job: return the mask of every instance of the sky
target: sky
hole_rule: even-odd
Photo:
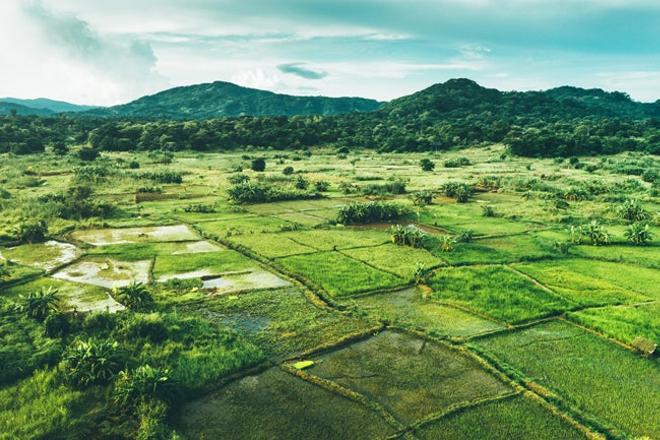
[[[81,104],[110,105],[122,103],[175,86],[222,80],[245,86],[299,95],[356,96],[387,100],[406,95],[451,78],[468,77],[485,86],[506,90],[537,90],[566,85],[624,91],[640,102],[660,99],[660,0],[105,0],[0,0],[0,95],[24,98],[47,97]]]

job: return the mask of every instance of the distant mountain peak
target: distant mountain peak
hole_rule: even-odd
[[[171,88],[152,95],[143,97],[129,103],[108,108],[92,111],[91,114],[111,116],[148,118],[185,119],[204,119],[218,117],[229,117],[246,115],[255,116],[331,115],[353,112],[374,111],[381,107],[381,103],[371,99],[347,97],[334,98],[319,96],[299,96],[283,94],[240,86],[226,81],[216,81],[214,82]]]

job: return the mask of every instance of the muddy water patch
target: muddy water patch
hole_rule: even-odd
[[[52,240],[41,244],[30,244],[4,249],[0,251],[0,261],[2,257],[23,265],[34,267],[48,271],[69,263],[79,257],[81,253],[77,247],[71,244]]]
[[[289,286],[289,282],[268,271],[259,270],[246,273],[239,273],[229,274],[219,277],[205,280],[202,287],[214,294],[220,294],[250,290],[279,288]]]
[[[54,274],[54,278],[70,281],[89,284],[107,288],[114,288],[123,287],[135,282],[148,283],[151,264],[151,260],[134,261],[130,262],[113,260],[108,258],[82,261],[72,265]]]
[[[208,241],[197,241],[189,243],[182,243],[182,249],[173,252],[172,255],[192,254],[197,253],[205,253],[222,251],[224,249],[219,246]]]
[[[95,246],[101,246],[115,244],[142,243],[143,242],[162,242],[191,241],[199,239],[198,235],[193,232],[187,225],[174,225],[172,226],[142,227],[109,229],[87,230],[76,231],[71,234],[73,238]]]

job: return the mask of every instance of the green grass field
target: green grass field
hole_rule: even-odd
[[[655,346],[660,343],[658,242],[660,202],[656,184],[614,171],[631,161],[657,164],[652,155],[623,153],[605,158],[581,157],[577,166],[568,160],[512,157],[502,144],[487,147],[424,153],[384,153],[356,150],[344,155],[331,148],[313,148],[309,152],[272,150],[213,153],[105,152],[93,163],[46,153],[34,157],[0,154],[0,191],[0,225],[0,438],[210,439],[215,438],[497,439],[660,438],[660,377]],[[299,178],[330,183],[319,198],[240,204],[229,199],[230,182],[245,179],[284,191],[294,187]],[[80,166],[107,175],[81,182],[93,191],[87,203],[111,203],[113,210],[86,218],[63,217],[61,202],[81,181],[77,176]],[[406,206],[411,212],[390,221],[370,217],[364,224],[344,225],[338,219],[343,206]],[[654,237],[640,246],[625,237],[630,222],[621,216],[622,205],[634,201]],[[426,235],[421,248],[393,242],[391,226],[414,224]],[[463,182],[475,190],[463,204],[444,194],[447,182]],[[181,173],[182,183],[157,183],[134,175],[165,170]],[[43,237],[18,237],[32,219],[46,221]],[[607,231],[610,243],[593,246],[589,228]],[[445,168],[444,160],[467,157],[471,165]],[[249,169],[256,156],[267,160],[264,173]],[[402,181],[407,192],[392,194],[385,188]],[[436,162],[435,171],[421,171],[421,158]],[[48,287],[58,290],[53,302],[40,296]],[[419,203],[417,191],[430,191],[430,198]],[[89,365],[91,382],[80,382]]]

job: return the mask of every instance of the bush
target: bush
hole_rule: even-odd
[[[266,162],[264,158],[257,158],[252,160],[250,166],[253,171],[257,172],[261,172],[265,171],[266,166]]]
[[[234,185],[240,184],[248,182],[251,178],[247,175],[242,173],[238,173],[236,174],[230,175],[228,178],[229,183],[233,184]]]
[[[454,198],[457,202],[462,203],[467,202],[473,193],[473,188],[469,185],[465,183],[459,182],[449,182],[441,185],[441,190],[445,196]]]
[[[482,215],[485,217],[495,217],[496,215],[495,211],[493,207],[489,205],[485,205],[483,206],[482,207]]]
[[[471,163],[469,159],[465,157],[458,157],[458,158],[446,160],[444,163],[444,167],[447,168],[457,168],[459,167],[471,165]]]
[[[306,190],[309,186],[309,182],[304,176],[300,175],[298,175],[295,180],[294,183],[295,188],[299,189],[300,190]]]
[[[603,245],[609,243],[610,239],[609,233],[605,229],[598,221],[594,220],[588,224],[584,225],[580,228],[582,235],[590,239],[592,245],[598,246],[599,245]]]
[[[107,312],[97,312],[93,313],[87,314],[83,322],[83,328],[86,332],[93,333],[101,333],[103,334],[108,333],[115,329],[117,325],[117,315]]]
[[[40,220],[35,222],[27,222],[20,224],[18,230],[17,234],[17,238],[22,242],[30,243],[34,243],[43,242],[48,232],[48,226],[44,220]]]
[[[161,315],[157,313],[151,313],[149,314],[136,314],[124,322],[118,333],[122,337],[128,340],[141,338],[157,343],[161,342],[167,339],[169,334],[169,330],[167,324]]]
[[[278,201],[321,198],[319,193],[273,186],[263,183],[255,183],[247,182],[240,184],[234,185],[227,190],[228,196],[234,203],[243,204],[262,203]]]
[[[47,288],[43,288],[39,291],[19,296],[19,309],[29,317],[33,318],[39,321],[43,321],[53,312],[57,311],[60,298],[58,290],[51,287]]]
[[[640,222],[646,220],[650,218],[650,214],[641,206],[638,201],[630,199],[626,201],[621,205],[617,209],[618,214],[622,219],[632,223],[633,222]]]
[[[76,340],[66,352],[63,364],[65,374],[68,380],[75,385],[80,386],[109,383],[116,373],[120,371],[123,365],[123,357],[118,347],[118,343],[107,340],[99,340],[89,339],[87,340]]]
[[[53,338],[61,337],[67,334],[71,331],[71,322],[68,315],[64,313],[58,312],[48,315],[44,322],[44,328],[46,336]]]
[[[650,231],[649,225],[640,223],[634,223],[629,225],[624,232],[625,237],[635,245],[642,245],[646,244],[651,241],[653,237]]]
[[[366,186],[362,190],[363,195],[400,195],[406,193],[406,182],[400,179],[396,179],[382,184],[370,184]]]
[[[216,211],[215,207],[211,205],[199,204],[192,204],[185,207],[184,206],[184,211],[190,213],[213,213]]]
[[[435,192],[428,190],[423,190],[412,194],[411,198],[415,206],[424,206],[432,204],[435,196]]]
[[[419,165],[423,172],[432,172],[435,168],[435,163],[429,159],[425,158],[420,160]]]
[[[86,146],[84,146],[77,151],[76,155],[80,160],[85,161],[93,161],[98,158],[100,154],[99,151],[92,147]]]
[[[169,375],[169,370],[165,369],[154,368],[147,364],[139,367],[132,371],[128,371],[124,370],[119,373],[113,391],[113,400],[120,408],[125,409],[136,408],[141,404],[155,398],[166,400],[170,397],[169,392],[172,386],[172,382]]]
[[[288,166],[284,168],[282,172],[285,175],[292,175],[294,172],[294,168],[292,166]]]
[[[175,171],[167,170],[159,170],[161,171],[147,172],[138,175],[138,178],[151,180],[158,183],[167,184],[179,184],[183,182],[183,178],[181,173]]]
[[[391,239],[394,244],[401,246],[410,246],[416,248],[423,247],[426,234],[414,225],[403,226],[399,225],[395,225],[390,228]]]
[[[330,183],[327,181],[323,180],[319,180],[319,181],[314,182],[314,187],[317,192],[326,192],[328,191],[330,187]]]
[[[129,285],[116,290],[116,296],[118,301],[128,308],[134,310],[143,310],[147,309],[153,305],[153,298],[146,286],[139,282],[134,282]]]
[[[344,224],[351,224],[370,223],[384,221],[392,221],[411,214],[411,210],[409,208],[399,204],[390,202],[375,201],[371,202],[354,202],[344,206],[340,210],[337,219],[338,222]]]

